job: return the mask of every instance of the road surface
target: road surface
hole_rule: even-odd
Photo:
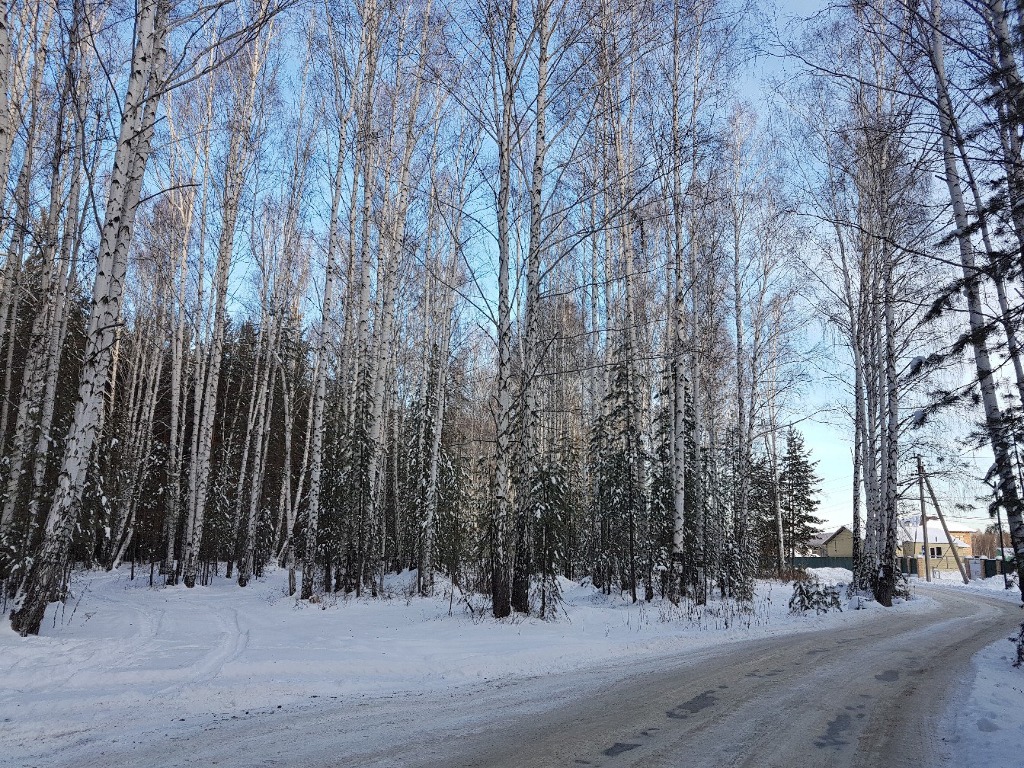
[[[297,711],[251,711],[247,716],[141,733],[114,741],[115,733],[49,756],[43,766],[259,766],[459,768],[464,767],[595,766],[813,768],[856,766],[913,767],[934,765],[940,720],[955,689],[970,681],[970,658],[980,648],[1007,636],[1020,621],[1020,609],[1009,603],[946,590],[918,589],[935,601],[934,611],[889,615],[877,610],[858,626],[735,643],[682,658],[663,658],[628,666],[528,678],[470,687],[443,694],[318,703]]]

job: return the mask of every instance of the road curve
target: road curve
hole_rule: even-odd
[[[892,615],[852,628],[752,642],[697,663],[644,674],[551,713],[541,721],[511,722],[508,727],[459,744],[459,751],[445,759],[422,763],[431,766],[577,766],[675,768],[827,768],[936,765],[929,746],[937,743],[939,722],[954,686],[970,680],[970,658],[976,651],[1011,633],[1021,611],[1011,604],[971,595],[924,589],[939,605],[927,614]]]
[[[693,654],[685,659],[655,659],[632,665],[531,678],[505,681],[448,692],[315,705],[293,712],[270,711],[164,732],[138,733],[114,743],[109,733],[47,756],[46,766],[258,766],[467,768],[471,767],[594,766],[813,768],[876,766],[916,768],[937,763],[926,751],[934,743],[944,708],[955,686],[970,679],[970,658],[976,651],[1008,634],[1020,620],[1020,609],[1009,603],[945,590],[919,589],[936,602],[932,610],[895,614],[875,613],[857,626],[740,642]]]

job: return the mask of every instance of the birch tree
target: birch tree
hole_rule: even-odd
[[[47,516],[43,541],[26,579],[19,608],[12,613],[12,626],[22,634],[37,634],[46,605],[62,590],[62,582],[77,513],[87,481],[89,466],[104,420],[106,401],[104,393],[114,360],[113,349],[121,321],[128,253],[132,243],[134,219],[139,205],[160,96],[180,81],[179,70],[195,53],[186,46],[179,59],[168,57],[168,40],[172,24],[183,28],[197,17],[171,18],[168,7],[157,2],[140,3],[135,14],[131,59],[122,109],[121,123],[108,187],[94,280],[84,362],[79,378],[77,403],[67,437],[56,491]],[[250,34],[247,29],[230,33],[226,39],[233,44]],[[264,7],[255,26],[263,25],[270,8]]]
[[[228,318],[227,297],[239,209],[253,149],[249,136],[257,100],[257,90],[266,60],[267,50],[272,34],[268,26],[243,49],[243,54],[232,62],[230,83],[232,102],[228,144],[223,171],[224,185],[220,200],[221,226],[217,241],[214,283],[212,287],[214,298],[211,337],[201,388],[197,378],[195,412],[201,414],[194,442],[194,452],[190,461],[182,572],[184,584],[191,589],[196,583],[208,498],[214,423],[217,407],[221,368]],[[265,3],[258,11],[261,16],[267,15],[269,7]]]
[[[97,261],[87,346],[73,421],[68,436],[56,494],[47,517],[44,540],[26,580],[24,597],[19,608],[11,614],[12,627],[22,635],[37,634],[47,604],[59,593],[74,523],[74,511],[82,497],[89,463],[105,403],[103,393],[109,371],[116,328],[120,321],[127,255],[131,242],[132,220],[139,201],[166,56],[166,22],[155,0],[138,6],[134,49],[120,132],[107,199],[102,239]]]
[[[980,295],[980,272],[975,262],[974,249],[955,146],[955,121],[945,70],[942,6],[940,0],[932,0],[927,21],[930,44],[928,52],[935,83],[937,113],[944,173],[953,215],[954,233],[963,274],[963,287],[966,297],[974,361],[984,411],[985,427],[995,460],[997,499],[1004,506],[1017,559],[1018,577],[1024,574],[1024,516],[1003,413],[998,400],[992,363],[986,339],[986,323]],[[1009,52],[1004,43],[999,46],[1004,65],[1008,63]],[[1010,69],[1005,74],[1013,85],[1016,76]],[[1000,22],[1006,21],[1000,14]]]

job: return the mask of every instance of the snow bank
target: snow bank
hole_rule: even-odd
[[[761,581],[752,606],[714,599],[704,606],[664,601],[632,604],[626,595],[605,595],[588,584],[561,581],[564,605],[557,622],[518,617],[496,622],[483,598],[467,598],[443,584],[436,598],[415,597],[415,575],[407,573],[387,579],[384,599],[357,599],[328,594],[320,604],[303,603],[285,595],[285,574],[273,571],[243,590],[221,576],[208,587],[148,587],[147,576],[131,581],[126,573],[89,572],[75,575],[70,600],[48,609],[40,637],[22,639],[0,620],[0,763],[30,764],[89,738],[131,739],[199,717],[233,717],[247,712],[315,705],[326,700],[411,695],[528,674],[537,675],[680,653],[755,637],[847,625],[864,619],[860,612],[792,616],[787,612],[791,586]]]
[[[955,693],[942,723],[941,752],[950,765],[994,765],[1015,766],[1020,764],[1020,734],[1024,732],[1024,669],[1016,669],[1011,665],[1016,656],[1014,643],[1005,638],[987,647],[973,656],[971,674]],[[1007,590],[1002,575],[983,579],[976,579],[965,585],[958,572],[934,574],[930,587],[979,594],[1017,604],[1021,604],[1021,593],[1011,578],[1011,589]],[[925,585],[925,579],[911,578],[911,584]]]
[[[1011,665],[1016,656],[1014,644],[1008,640],[1002,640],[985,648],[974,656],[972,664],[973,679],[966,684],[952,703],[942,725],[944,748],[952,765],[1011,766],[1020,765],[1021,757],[1020,739],[1024,729],[1024,668],[1018,670]]]
[[[958,571],[951,572],[934,572],[932,581],[929,586],[946,589],[950,589],[981,593],[987,596],[1017,603],[1021,603],[1021,594],[1013,577],[1010,581],[1011,589],[1007,589],[1002,575],[981,579],[971,580],[969,584],[964,584]],[[912,585],[926,585],[925,579],[917,577],[911,577],[910,581]]]

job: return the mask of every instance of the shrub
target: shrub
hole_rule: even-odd
[[[790,613],[802,613],[813,610],[818,614],[826,613],[834,609],[841,611],[839,587],[831,585],[823,585],[815,577],[794,582],[793,594],[789,602]]]

